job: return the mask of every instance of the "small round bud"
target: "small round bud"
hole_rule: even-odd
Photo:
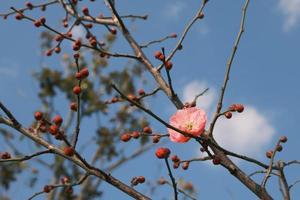
[[[149,134],[153,133],[152,132],[152,129],[148,126],[146,126],[143,128],[143,132]]]
[[[111,28],[110,31],[113,35],[116,35],[117,34],[117,30],[115,28]]]
[[[51,191],[53,188],[53,186],[51,185],[45,185],[43,189],[43,192],[47,193],[51,192]]]
[[[1,159],[10,159],[11,157],[10,153],[6,152],[5,152],[1,155]]]
[[[231,119],[232,117],[232,113],[231,112],[227,112],[226,111],[225,116],[227,119]]]
[[[271,158],[273,154],[273,152],[274,151],[270,150],[266,152],[266,156],[267,158]]]
[[[123,142],[126,142],[130,140],[131,139],[131,135],[128,133],[124,133],[126,134],[122,134],[120,138]]]
[[[57,135],[59,130],[58,126],[56,125],[52,125],[50,126],[48,131],[49,131],[51,135]]]
[[[180,162],[174,162],[173,164],[173,168],[176,169],[180,166]]]
[[[35,20],[34,23],[35,28],[36,27],[40,27],[42,24],[43,23],[39,20]]]
[[[167,61],[165,64],[165,66],[167,70],[171,70],[171,69],[173,65],[171,61]]]
[[[279,152],[281,152],[283,148],[282,145],[277,145],[276,150]]]
[[[143,89],[139,89],[138,92],[138,94],[142,96],[143,95],[145,95],[145,91]]]
[[[160,136],[159,135],[155,135],[155,137],[154,135],[152,139],[153,143],[158,143],[160,140]]]
[[[175,38],[177,38],[177,34],[176,33],[172,33],[170,36],[170,37]]]
[[[63,150],[64,154],[68,156],[73,156],[74,154],[74,149],[71,147],[65,147]]]
[[[19,20],[23,19],[24,16],[22,15],[24,14],[18,13],[15,15],[15,19]]]
[[[156,59],[159,59],[162,54],[163,56],[162,52],[158,51],[156,51],[154,55]]]
[[[133,131],[131,135],[131,137],[135,138],[133,139],[138,139],[140,136],[139,132],[137,131]]]
[[[180,160],[178,156],[177,155],[173,155],[171,158],[172,161],[175,162],[180,162]]]
[[[55,50],[55,53],[59,54],[61,52],[61,48],[59,47],[55,47],[54,52]]]
[[[84,69],[80,70],[80,74],[81,74],[83,78],[85,78],[89,76],[89,72],[88,68],[82,68]]]
[[[58,126],[60,126],[62,124],[63,120],[61,116],[60,115],[56,115],[53,119],[52,121]]]
[[[182,167],[183,170],[187,170],[189,166],[189,162],[187,161],[185,162],[183,162]]]
[[[214,157],[212,161],[214,165],[219,165],[221,162],[220,158],[216,157]]]
[[[73,91],[74,94],[79,95],[81,91],[81,88],[78,86],[74,86]]]
[[[169,157],[170,153],[170,150],[167,148],[165,148],[161,147],[163,148],[158,148],[155,153],[155,154],[157,157],[157,158],[161,159],[165,159]]]
[[[144,183],[145,181],[145,177],[144,176],[141,176],[137,177],[138,182],[140,183]]]
[[[286,136],[281,136],[280,138],[280,142],[284,143],[288,141],[286,140],[288,140]]]
[[[241,104],[236,104],[236,111],[240,113],[244,111],[244,106]]]
[[[37,110],[34,114],[35,119],[39,121],[40,120],[44,117],[43,116],[42,112],[38,111]]]
[[[204,18],[204,14],[201,12],[198,16],[199,19],[203,19]]]
[[[75,102],[71,102],[70,104],[70,108],[71,110],[76,112],[78,108],[77,107],[77,103]]]
[[[83,7],[82,9],[82,13],[86,16],[89,16],[89,9],[87,7]]]

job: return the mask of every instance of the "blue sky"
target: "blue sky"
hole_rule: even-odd
[[[225,107],[233,103],[243,103],[246,107],[244,113],[234,115],[232,120],[221,120],[217,126],[215,134],[218,141],[227,148],[255,157],[263,161],[268,161],[264,157],[264,152],[272,148],[280,135],[286,135],[289,139],[282,152],[277,157],[281,159],[300,159],[298,153],[300,149],[298,142],[300,138],[298,131],[300,109],[298,105],[300,94],[298,89],[300,72],[299,48],[300,44],[300,0],[267,0],[263,1],[250,1],[246,22],[246,28],[234,62],[227,91],[224,102]],[[210,117],[215,108],[216,101],[224,76],[226,61],[230,54],[239,27],[241,12],[244,1],[215,1],[211,0],[205,10],[205,18],[194,25],[183,44],[184,50],[177,53],[173,60],[174,66],[171,72],[175,89],[181,99],[188,100],[208,86],[210,91],[203,97],[199,99],[198,106],[204,108]],[[0,92],[0,98],[24,124],[29,124],[32,119],[28,117],[40,106],[36,93],[38,85],[31,77],[32,72],[38,69],[40,60],[39,53],[39,30],[34,28],[29,22],[19,22],[11,18],[5,21],[0,20],[0,73],[1,77]],[[121,14],[148,14],[150,18],[146,21],[137,21],[133,24],[127,23],[134,29],[132,33],[140,43],[163,37],[174,32],[180,35],[185,26],[197,11],[200,1],[184,0],[147,1],[129,0],[123,0],[116,3]],[[253,195],[223,169],[204,163],[193,163],[188,171],[177,170],[174,177],[193,182],[197,189],[199,199],[255,199]],[[153,157],[154,149],[144,156],[129,163],[112,173],[128,184],[130,177],[143,174],[150,182],[161,176],[168,177],[163,163]],[[161,92],[156,99],[148,99],[148,106],[167,120],[176,110]],[[198,147],[193,141],[185,144],[165,144],[175,153],[185,159],[199,156]],[[103,184],[106,194],[105,199],[131,199],[117,191],[107,184]],[[155,45],[145,51],[150,58],[163,44],[168,52],[173,48],[177,40],[169,40],[162,44]],[[290,167],[287,171],[287,176],[290,183],[300,178],[300,170],[295,167]],[[278,189],[277,181],[274,177],[269,184],[269,190],[275,199],[281,199]],[[165,186],[159,189],[153,198],[160,199],[164,196],[170,199],[167,194],[172,194],[172,189]],[[11,5],[23,5],[18,0],[2,2],[0,8],[1,13],[9,9]],[[114,50],[129,51],[128,45],[121,37]],[[25,190],[15,195],[12,190],[7,193],[16,199],[30,195],[32,191]],[[55,55],[52,59],[45,58],[46,63],[59,67],[59,57]],[[239,161],[240,166],[249,173],[257,168]],[[154,129],[161,132],[166,131],[163,126],[153,121]],[[293,197],[300,196],[300,191],[296,186],[292,192]],[[102,3],[98,3],[100,12],[108,13]],[[151,80],[147,88],[155,88],[155,82]],[[54,18],[55,9],[50,9],[48,15]],[[20,179],[14,190],[19,188],[23,180]],[[146,186],[137,186],[142,191],[146,191]],[[153,58],[152,62],[158,65],[158,61]],[[124,59],[116,63],[126,63]],[[1,146],[7,147],[0,142]]]

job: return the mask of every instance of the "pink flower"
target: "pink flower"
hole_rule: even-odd
[[[170,121],[170,125],[171,125],[185,132],[195,136],[200,136],[204,131],[207,118],[206,114],[204,110],[193,107],[189,107],[191,108],[186,108],[179,110],[173,115],[171,116]],[[170,140],[174,142],[183,143],[187,142],[190,138],[191,137],[186,137],[180,133],[172,129],[168,128],[168,131],[170,135]]]

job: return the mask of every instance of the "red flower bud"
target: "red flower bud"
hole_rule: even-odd
[[[122,134],[120,138],[123,142],[126,142],[130,140],[131,139],[131,135],[128,133],[124,133],[126,134]]]
[[[167,148],[165,148],[161,147],[163,148],[158,148],[155,153],[155,155],[158,157],[156,158],[163,159],[168,158],[170,154],[170,150]]]
[[[65,147],[63,150],[64,154],[68,156],[73,156],[74,154],[74,149],[71,147]]]
[[[36,111],[34,114],[35,119],[39,121],[40,120],[43,118],[43,114],[39,111]]]

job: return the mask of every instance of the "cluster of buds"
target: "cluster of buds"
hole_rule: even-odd
[[[140,137],[140,134],[141,136],[140,132],[136,131],[134,131],[130,133],[125,133],[121,135],[120,139],[122,140],[120,141],[127,142],[132,138],[137,139]]]
[[[241,104],[232,104],[228,109],[228,111],[224,114],[227,119],[230,119],[232,116],[232,112],[236,112],[241,113],[244,111],[244,106]]]
[[[139,185],[137,184],[141,184],[145,182],[145,177],[143,176],[139,176],[137,177],[133,177],[131,181],[131,185],[134,186]]]
[[[171,70],[172,66],[173,68],[173,63],[171,61],[167,61],[164,59],[166,59],[164,54],[160,51],[156,51],[154,55],[155,58],[163,62],[164,65],[167,70]]]
[[[279,142],[276,146],[276,149],[274,149],[278,152],[280,152],[284,149],[283,148],[281,144],[282,143],[286,143],[288,139],[287,138],[286,136],[281,136],[279,140]],[[270,150],[266,152],[266,157],[270,159],[271,159],[274,153],[274,151],[272,150]]]
[[[39,19],[34,21],[34,26],[38,28],[39,27],[46,23],[46,18],[44,17],[43,17],[39,18]]]
[[[176,169],[180,166],[180,159],[177,155],[173,155],[171,158],[171,159],[173,163],[173,168]]]
[[[145,93],[144,89],[139,89],[138,91],[138,95],[137,95],[131,93],[127,95],[127,98],[132,101],[138,101],[147,94]],[[103,103],[107,104],[111,104],[116,103],[124,100],[122,99],[117,96],[113,97],[111,98],[113,99],[107,100]]]
[[[80,71],[75,74],[75,76],[77,80],[81,80],[87,78],[89,76],[89,72],[88,68],[84,67],[86,68],[81,69]]]
[[[34,117],[37,122],[38,120],[38,130],[44,133],[48,132],[52,135],[58,140],[62,140],[64,137],[64,131],[62,130],[60,130],[61,125],[63,121],[62,117],[59,115],[54,116],[54,117],[52,120],[53,123],[49,122],[45,119],[44,118],[43,113],[39,111],[37,111],[34,113]]]

